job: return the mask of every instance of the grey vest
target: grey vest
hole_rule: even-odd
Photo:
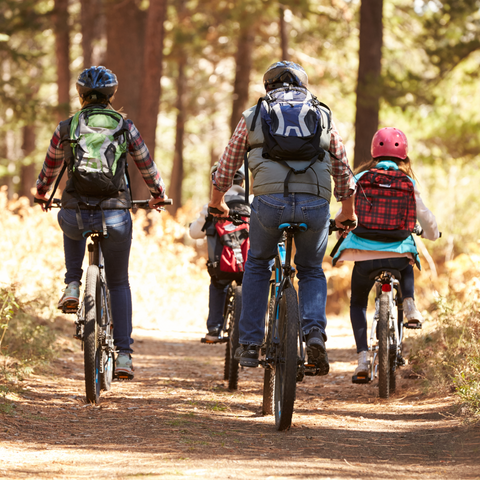
[[[324,159],[316,162],[303,174],[291,175],[288,187],[290,193],[307,193],[320,196],[330,202],[331,194],[331,163],[328,151],[330,144],[330,132],[324,129],[320,141],[320,145],[326,152]],[[253,192],[255,196],[277,193],[283,193],[285,179],[290,170],[280,163],[262,157],[262,147],[252,148],[248,155],[248,165],[253,175]],[[254,131],[251,131],[256,105],[243,112],[247,127],[248,141],[250,145],[263,145],[264,139],[260,115],[257,119]],[[291,165],[298,170],[309,166],[310,161],[292,161]],[[326,114],[322,110],[322,116]]]

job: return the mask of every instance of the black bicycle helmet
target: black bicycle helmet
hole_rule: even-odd
[[[244,165],[242,165],[239,170],[235,173],[233,181],[234,184],[241,185],[245,179],[245,170]]]
[[[84,98],[96,93],[109,99],[114,95],[118,87],[118,83],[116,75],[110,70],[103,66],[93,66],[81,72],[76,83],[76,87],[80,97]]]
[[[273,64],[268,68],[263,78],[265,88],[271,87],[281,86],[284,84],[294,85],[300,87],[306,87],[308,84],[308,77],[304,69],[299,65],[293,62],[287,61],[281,61]]]

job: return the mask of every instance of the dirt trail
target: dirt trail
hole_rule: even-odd
[[[480,427],[462,425],[460,419],[452,415],[453,397],[423,397],[416,380],[400,378],[398,394],[388,400],[379,400],[376,385],[352,385],[350,379],[354,367],[351,328],[345,320],[334,319],[329,322],[329,351],[332,372],[326,377],[308,378],[299,385],[292,428],[286,432],[276,432],[273,417],[261,417],[262,369],[243,369],[240,374],[239,391],[230,392],[223,381],[224,346],[201,345],[198,340],[203,332],[199,327],[189,332],[134,330],[136,379],[131,382],[114,383],[112,390],[104,394],[100,406],[85,405],[83,401],[82,355],[78,346],[55,363],[53,372],[47,376],[33,376],[22,382],[23,392],[16,398],[14,413],[0,415],[0,478],[175,478],[324,479],[367,478],[390,479],[432,478],[467,479],[480,478]],[[69,328],[64,335],[72,335]]]

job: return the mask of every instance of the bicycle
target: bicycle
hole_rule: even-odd
[[[110,298],[106,278],[100,241],[103,236],[103,230],[84,231],[83,236],[91,240],[87,247],[88,251],[89,263],[86,274],[84,297],[78,307],[66,304],[61,310],[66,314],[76,314],[74,337],[82,342],[82,349],[84,353],[84,366],[86,398],[87,402],[98,404],[100,397],[101,391],[110,391],[113,379],[126,380],[132,378],[126,374],[115,374],[115,367],[114,356],[116,352],[114,344],[113,333],[114,326],[112,320]],[[146,209],[150,208],[147,200],[134,200],[131,207]],[[50,204],[50,208],[61,208],[61,199],[53,198]],[[167,199],[159,205],[172,205],[172,199]],[[35,198],[35,203],[41,204],[46,203]]]
[[[276,428],[281,431],[290,428],[291,424],[296,393],[296,383],[303,381],[305,376],[315,376],[323,373],[318,367],[305,361],[306,341],[302,328],[297,294],[292,281],[295,274],[295,268],[291,265],[292,241],[295,233],[307,231],[308,227],[305,223],[284,223],[278,227],[283,233],[282,239],[279,243],[271,280],[269,305],[266,317],[265,333],[265,340],[260,352],[264,357],[259,364],[265,369],[264,376],[262,414],[267,415],[274,413]],[[354,222],[346,221],[345,226],[352,226]],[[333,231],[330,223],[329,234]]]
[[[381,268],[370,273],[369,278],[375,280],[375,309],[368,346],[368,351],[370,355],[368,374],[352,375],[352,383],[366,384],[378,377],[379,398],[389,398],[390,393],[396,392],[396,375],[397,369],[405,364],[405,360],[402,355],[403,345],[403,328],[416,329],[422,328],[418,323],[410,323],[403,318],[403,298],[400,285],[401,273],[397,270],[390,268]],[[418,224],[413,233],[420,235],[424,232]]]
[[[224,370],[224,380],[228,380],[228,388],[235,391],[238,387],[239,367],[239,362],[234,357],[235,352],[239,345],[239,336],[238,325],[241,313],[242,297],[242,287],[240,282],[233,281],[228,285],[224,308],[223,323],[220,333],[219,338],[213,341],[205,338],[200,339],[202,343],[211,344],[226,343]],[[249,223],[243,218],[249,218],[248,214],[231,211],[229,215],[226,219],[231,220],[234,225],[239,225]],[[209,213],[222,213],[217,209],[213,208],[209,208]]]

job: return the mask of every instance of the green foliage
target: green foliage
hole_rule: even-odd
[[[35,367],[45,364],[52,359],[55,354],[53,346],[55,336],[51,327],[47,324],[41,324],[38,318],[27,311],[27,305],[21,304],[15,295],[14,287],[0,289],[0,329],[1,333],[0,340],[0,360],[3,364],[2,368],[4,377],[7,381],[15,378],[19,379],[31,373]]]
[[[471,289],[467,301],[462,301],[452,296],[438,299],[433,319],[434,329],[418,338],[412,346],[412,352],[409,358],[409,364],[414,372],[424,380],[424,385],[427,391],[454,391],[466,407],[476,416],[480,416],[480,322],[479,318],[480,306],[479,289]]]

